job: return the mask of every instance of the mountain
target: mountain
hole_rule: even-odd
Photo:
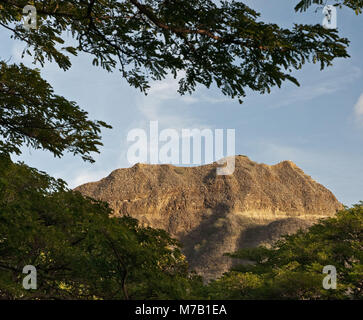
[[[236,156],[234,174],[229,176],[216,176],[217,163],[195,167],[178,167],[171,165],[159,165],[137,164],[130,168],[115,170],[107,177],[97,182],[87,183],[75,188],[83,194],[109,203],[116,216],[127,214],[137,218],[142,224],[164,229],[182,242],[184,252],[192,269],[207,279],[215,278],[228,270],[232,263],[231,259],[222,255],[226,252],[232,252],[241,247],[253,247],[262,244],[270,244],[282,235],[295,232],[300,228],[307,228],[319,219],[333,215],[343,207],[331,192],[307,175],[291,161],[284,161],[272,166],[254,162],[245,156]]]

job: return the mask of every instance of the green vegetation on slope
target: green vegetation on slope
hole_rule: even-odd
[[[129,217],[119,218],[109,218],[110,211],[107,204],[84,198],[81,194],[66,189],[62,181],[54,179],[23,164],[13,164],[8,157],[1,157],[0,166],[0,299],[182,299],[192,297],[193,283],[201,283],[199,278],[188,274],[187,264],[176,240],[171,239],[165,231],[139,227],[136,220]],[[38,288],[34,290],[25,290],[22,286],[22,279],[26,276],[22,272],[24,265],[34,265],[37,270]]]
[[[305,231],[300,231],[293,235],[287,236],[275,243],[272,248],[261,247],[250,249],[244,249],[229,255],[237,259],[250,260],[250,264],[238,265],[219,279],[210,283],[207,289],[207,295],[215,299],[363,299],[363,203],[337,213],[337,217],[325,219]],[[323,273],[323,268],[328,265],[335,266],[337,273],[337,289],[323,289],[322,281],[328,275]]]

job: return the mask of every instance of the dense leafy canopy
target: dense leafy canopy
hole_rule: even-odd
[[[26,46],[22,52],[33,56],[34,62],[43,66],[46,61],[55,61],[62,70],[71,68],[70,56],[82,52],[90,54],[94,65],[99,65],[110,72],[117,68],[130,85],[147,92],[151,80],[161,80],[169,74],[181,77],[179,89],[180,94],[191,93],[199,83],[209,87],[214,83],[228,96],[242,98],[248,89],[262,93],[269,92],[272,86],[281,86],[286,79],[298,84],[297,79],[291,75],[291,71],[299,69],[308,61],[319,62],[322,69],[332,63],[334,59],[348,57],[347,50],[348,40],[339,37],[337,30],[326,30],[320,25],[296,25],[291,29],[282,28],[275,24],[261,22],[259,14],[240,1],[222,1],[202,0],[192,1],[168,0],[78,1],[74,0],[60,1],[49,0],[32,2],[37,11],[37,29],[25,29],[21,21],[27,0],[0,0],[0,27],[9,31],[12,38],[23,41]],[[90,152],[97,152],[101,144],[99,134],[102,127],[108,127],[104,122],[88,120],[87,113],[79,108],[75,103],[55,94],[51,86],[41,78],[38,70],[31,70],[24,66],[9,65],[0,58],[0,103],[3,110],[0,114],[0,151],[19,153],[21,145],[26,144],[36,148],[43,148],[51,151],[56,156],[60,156],[66,151],[81,155],[84,160],[93,161]],[[295,10],[304,10],[314,3],[319,5],[321,1],[306,1],[298,2]],[[343,1],[343,4],[354,9],[362,8],[362,1]]]
[[[298,84],[291,72],[302,67],[305,63],[311,61],[320,63],[321,68],[331,65],[334,59],[348,57],[347,50],[348,40],[339,37],[337,30],[326,30],[320,25],[296,25],[291,29],[282,28],[275,24],[261,22],[259,14],[240,1],[222,1],[202,0],[192,1],[168,0],[78,1],[74,0],[58,1],[49,0],[32,2],[37,11],[37,29],[26,30],[21,23],[24,6],[28,4],[28,0],[0,0],[0,27],[9,31],[12,38],[22,40],[26,46],[23,53],[33,56],[35,62],[43,66],[46,61],[55,61],[64,71],[71,67],[70,56],[83,52],[90,54],[94,63],[109,71],[118,69],[129,84],[146,92],[151,80],[161,80],[169,74],[181,77],[179,89],[180,94],[191,93],[199,83],[209,87],[214,83],[227,95],[241,99],[248,89],[262,93],[269,92],[272,86],[280,86],[287,79]],[[0,102],[2,109],[0,116],[0,151],[19,153],[23,144],[50,150],[56,156],[60,156],[66,151],[81,155],[84,160],[93,161],[90,152],[99,152],[101,127],[108,127],[104,122],[88,120],[87,113],[79,108],[75,103],[55,94],[51,86],[41,78],[38,70],[31,70],[24,66],[9,65],[0,58]],[[311,4],[320,4],[321,1],[304,0],[297,3],[296,10],[306,10]],[[341,3],[353,9],[362,8],[362,1],[347,0]]]
[[[363,299],[363,203],[338,213],[336,217],[323,220],[306,231],[300,231],[296,234],[288,236],[278,242],[271,248],[262,247],[251,249],[244,249],[229,255],[237,259],[246,259],[254,263],[236,266],[221,278],[211,283],[208,289],[208,294],[214,298],[245,299]],[[323,279],[327,274],[323,274],[323,267],[333,265],[337,271],[337,288],[327,290],[322,286]]]
[[[80,194],[66,189],[63,181],[54,179],[23,164],[14,164],[7,158],[2,158],[0,164],[0,299],[164,299],[182,299],[192,294],[193,283],[200,284],[199,278],[189,275],[186,261],[180,251],[178,242],[170,238],[165,231],[139,227],[136,220],[126,216],[122,218],[109,218],[110,210],[105,203],[83,198]],[[22,281],[25,276],[22,272],[25,265],[33,265],[37,268],[38,290],[25,290],[22,286]]]
[[[93,63],[101,66],[107,70],[119,69],[130,84],[144,91],[149,87],[149,79],[160,80],[170,73],[175,76],[182,71],[185,76],[180,81],[179,91],[183,93],[193,91],[198,83],[209,87],[214,81],[225,95],[242,98],[247,88],[263,93],[286,80],[297,81],[291,74],[292,70],[299,69],[308,61],[320,62],[322,69],[336,58],[349,56],[346,51],[348,40],[339,37],[336,30],[326,30],[320,25],[296,25],[291,29],[284,29],[275,24],[261,22],[258,13],[247,6],[241,1],[217,1],[208,0],[186,1],[176,0],[74,1],[34,1],[38,15],[38,30],[27,31],[17,23],[23,8],[27,1],[15,0],[4,0],[0,23],[12,31],[14,37],[26,41],[29,48],[33,49],[35,61],[42,63],[47,59],[56,61],[61,68],[68,69],[71,64],[68,55],[75,54],[80,51],[90,53],[94,58]],[[77,41],[77,45],[65,44],[65,30]],[[59,45],[63,46],[63,50],[59,50]]]
[[[30,69],[21,64],[19,66],[14,64],[10,65],[0,61],[0,134],[5,140],[0,142],[0,152],[20,153],[19,147],[24,144],[35,148],[48,150],[57,156],[61,156],[65,150],[69,151],[75,154],[81,154],[84,160],[93,161],[89,152],[98,152],[97,146],[101,144],[100,127],[110,127],[101,121],[93,122],[87,119],[87,112],[83,111],[73,102],[68,101],[63,97],[55,95],[50,85],[40,77],[39,71]]]

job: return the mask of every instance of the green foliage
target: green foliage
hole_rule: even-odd
[[[209,88],[214,82],[224,94],[241,100],[248,88],[261,93],[269,92],[273,86],[281,86],[286,79],[298,85],[298,81],[290,73],[301,68],[307,62],[319,63],[322,69],[332,64],[334,59],[348,57],[347,48],[349,41],[339,36],[336,30],[327,30],[319,25],[295,25],[291,30],[260,21],[259,14],[240,1],[221,1],[217,3],[211,0],[184,1],[176,0],[78,1],[74,0],[60,1],[33,1],[37,11],[37,30],[25,30],[20,22],[24,7],[29,2],[25,0],[3,0],[0,6],[0,26],[11,32],[11,37],[23,41],[26,45],[22,54],[31,55],[35,62],[43,66],[47,60],[56,62],[61,69],[68,70],[71,66],[70,56],[83,52],[91,55],[93,65],[100,66],[108,71],[119,70],[128,83],[146,93],[151,80],[162,80],[169,74],[181,76],[179,90],[180,94],[191,93],[199,83]],[[54,93],[52,87],[41,78],[38,70],[32,70],[22,65],[8,65],[0,59],[0,152],[19,153],[22,145],[49,150],[56,156],[61,156],[66,151],[79,155],[86,161],[92,161],[91,152],[97,152],[100,145],[100,131],[102,127],[110,128],[103,121],[88,121],[87,113],[79,108],[76,103]],[[343,3],[355,9],[361,8],[361,1],[351,1]],[[296,8],[304,9],[311,5],[313,1],[301,1]]]
[[[210,282],[206,290],[205,289],[205,294],[210,298],[219,300],[227,299],[231,300],[248,299],[252,299],[256,298],[256,293],[255,291],[263,285],[263,279],[259,275],[247,272],[245,273],[230,271],[217,280]]]
[[[193,296],[193,288],[201,282],[199,278],[188,274],[188,265],[179,248],[179,243],[171,238],[165,231],[139,227],[136,220],[126,216],[122,218],[109,218],[110,210],[105,203],[85,198],[80,194],[66,189],[63,181],[54,179],[23,164],[15,164],[6,156],[0,160],[0,299],[180,299]],[[37,268],[38,290],[25,290],[22,286],[22,270],[25,265],[33,265]]]
[[[38,15],[38,30],[27,31],[18,24],[18,20],[26,1],[16,0],[4,0],[1,9],[0,25],[12,31],[13,38],[24,40],[28,46],[23,52],[33,54],[34,61],[44,64],[46,60],[55,61],[62,69],[67,70],[71,65],[69,57],[83,51],[92,55],[93,64],[110,71],[118,69],[129,84],[146,93],[150,80],[161,80],[168,74],[181,75],[179,90],[180,94],[191,93],[199,83],[209,88],[214,82],[225,95],[241,99],[246,94],[246,88],[262,93],[269,92],[273,86],[281,86],[282,82],[289,80],[298,85],[298,80],[290,74],[309,61],[320,63],[321,68],[331,65],[333,59],[349,57],[346,49],[349,41],[339,37],[336,30],[326,30],[320,25],[307,25],[297,24],[291,29],[282,28],[277,25],[260,21],[260,14],[250,8],[241,1],[222,1],[202,0],[190,1],[174,0],[80,1],[34,1]],[[63,35],[67,32],[78,44],[67,45]]]
[[[247,260],[252,263],[237,266],[221,278],[211,283],[207,291],[209,296],[213,298],[219,298],[223,297],[229,299],[363,299],[363,203],[352,208],[339,212],[336,217],[323,220],[306,231],[300,231],[279,241],[270,249],[263,247],[251,249],[243,249],[233,254],[228,255],[234,258]],[[324,277],[323,268],[328,265],[336,266],[337,273],[337,289],[324,290],[322,283]]]
[[[56,156],[61,156],[66,149],[76,155],[80,154],[84,160],[93,161],[90,155],[91,152],[98,152],[97,146],[101,145],[100,127],[111,128],[102,121],[93,122],[87,119],[87,113],[79,108],[76,103],[54,94],[52,87],[42,79],[38,70],[29,69],[22,64],[18,65],[8,65],[0,60],[0,135],[4,140],[0,142],[0,152],[20,153],[19,147],[24,144],[37,149],[41,148],[50,151]]]

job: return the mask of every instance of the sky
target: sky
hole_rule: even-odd
[[[52,85],[56,93],[76,102],[89,113],[90,118],[105,121],[114,128],[102,130],[102,146],[99,154],[94,154],[95,164],[85,163],[80,158],[68,154],[60,159],[54,157],[48,152],[38,151],[23,147],[21,156],[12,159],[22,161],[57,178],[62,178],[72,188],[86,182],[96,181],[106,176],[113,170],[131,166],[126,157],[128,148],[127,135],[132,128],[148,129],[150,121],[158,120],[160,129],[167,128],[177,129],[188,128],[235,129],[236,138],[236,153],[248,156],[251,160],[272,165],[285,160],[291,160],[315,180],[330,189],[342,203],[349,206],[363,199],[363,31],[363,19],[347,9],[340,9],[337,22],[340,35],[349,38],[351,44],[348,51],[352,58],[336,60],[333,66],[321,72],[318,65],[307,64],[299,71],[294,73],[302,86],[298,87],[290,83],[284,83],[281,89],[276,88],[269,94],[248,93],[241,106],[236,100],[223,96],[217,88],[206,89],[200,86],[192,96],[180,96],[177,92],[177,82],[171,78],[152,84],[152,88],[147,96],[130,87],[118,72],[109,73],[92,65],[90,56],[82,54],[72,59],[72,68],[66,72],[62,71],[54,64],[48,63],[40,73]],[[310,10],[304,14],[294,12],[293,8],[297,1],[275,0],[244,1],[260,13],[263,21],[276,23],[284,27],[290,27],[295,23],[321,23],[323,19],[321,11]],[[7,31],[0,29],[0,58],[33,67],[30,57],[20,58],[24,44],[10,39]]]

